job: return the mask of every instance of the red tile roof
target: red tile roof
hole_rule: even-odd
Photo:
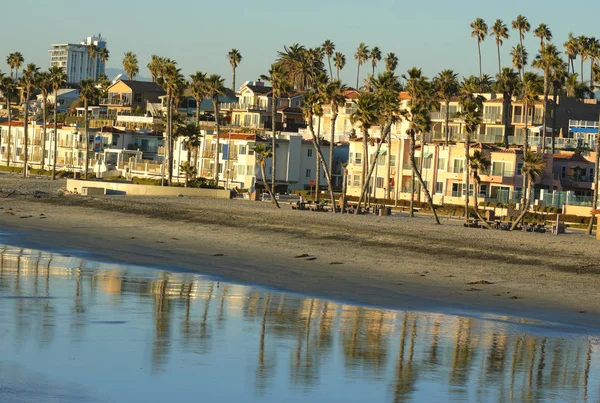
[[[591,162],[584,157],[584,156],[579,153],[558,153],[560,154],[556,154],[552,157],[556,160],[564,160],[578,162],[589,162],[587,163]]]

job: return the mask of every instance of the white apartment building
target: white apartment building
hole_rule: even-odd
[[[106,48],[107,44],[106,40],[99,33],[98,36],[91,36],[82,41],[78,44],[53,44],[49,51],[50,55],[50,65],[60,67],[64,69],[67,75],[67,83],[78,83],[85,79],[90,79],[97,80],[99,76],[105,72],[105,64],[97,54],[93,60],[89,55],[88,50],[89,45],[96,45],[98,49]]]

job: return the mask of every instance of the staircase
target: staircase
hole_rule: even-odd
[[[158,103],[152,103],[148,102],[147,105],[147,112],[148,112],[154,117],[162,117],[162,104]]]

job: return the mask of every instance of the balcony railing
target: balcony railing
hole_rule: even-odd
[[[233,109],[234,110],[252,110],[267,111],[271,109],[266,105],[257,104],[235,103],[221,103],[220,105],[220,109],[223,110]]]
[[[515,172],[512,170],[492,170],[489,174],[488,176],[497,176],[505,178],[510,178],[514,177]]]
[[[570,127],[589,128],[596,128],[596,130],[599,126],[599,122],[597,121],[591,121],[573,120],[569,120],[569,125]]]
[[[542,123],[542,117],[540,116],[535,116],[535,121],[532,120],[532,117],[527,117],[527,123],[531,125],[531,124],[536,125],[541,125]],[[523,116],[519,115],[513,115],[512,122],[514,124],[523,124],[525,123],[525,119]]]
[[[483,122],[486,123],[502,123],[503,121],[503,115],[501,114],[484,114],[483,117]]]
[[[100,104],[103,105],[126,106],[131,106],[131,101],[127,99],[113,98],[105,98],[107,99],[102,99]]]

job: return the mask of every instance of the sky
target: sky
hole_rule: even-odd
[[[146,67],[152,53],[176,60],[186,76],[197,71],[221,74],[231,86],[231,68],[225,55],[233,48],[240,49],[243,59],[237,71],[237,84],[255,79],[266,72],[284,46],[299,43],[309,47],[319,46],[326,39],[333,40],[337,49],[346,55],[347,64],[341,78],[349,85],[355,86],[357,66],[353,56],[359,43],[363,42],[370,47],[378,46],[384,55],[393,51],[399,58],[399,75],[414,66],[420,67],[429,78],[449,67],[463,76],[478,73],[477,42],[471,35],[470,23],[477,17],[483,18],[490,27],[498,17],[508,25],[519,13],[527,16],[533,28],[543,21],[549,26],[560,50],[569,33],[600,37],[600,30],[597,18],[600,13],[600,2],[591,0],[504,0],[500,1],[446,0],[305,0],[301,2],[268,0],[231,0],[225,1],[177,0],[166,3],[162,0],[128,1],[104,0],[99,3],[77,0],[22,0],[3,3],[3,14],[16,17],[3,19],[3,38],[0,42],[0,71],[7,72],[8,68],[3,61],[10,52],[21,51],[27,63],[32,62],[43,68],[49,67],[49,46],[54,43],[76,43],[90,35],[100,33],[107,39],[111,57],[108,63],[108,68],[120,68],[124,52],[131,51],[137,54],[140,65],[140,76],[150,77]],[[483,69],[490,74],[497,74],[497,55],[494,38],[488,38],[482,45]],[[511,30],[511,37],[502,48],[503,65],[510,65],[510,50],[518,41],[518,34]],[[540,44],[530,33],[524,42],[532,60]],[[361,81],[371,67],[361,68]],[[385,69],[382,61],[379,69]]]

